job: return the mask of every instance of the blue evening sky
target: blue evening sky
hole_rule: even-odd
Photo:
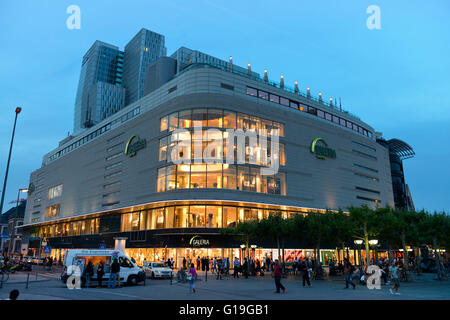
[[[251,61],[253,70],[262,73],[267,67],[270,79],[277,80],[282,72],[286,83],[290,85],[297,79],[303,91],[309,85],[314,95],[321,91],[327,101],[330,97],[342,98],[343,107],[356,115],[384,134],[385,139],[398,138],[410,144],[416,152],[416,157],[404,162],[407,180],[417,209],[449,210],[450,182],[450,19],[450,0],[422,1],[386,1],[376,0],[334,1],[214,0],[183,1],[179,0],[161,1],[84,1],[79,0],[39,1],[0,1],[0,189],[3,182],[15,106],[24,107],[18,121],[4,208],[10,208],[17,197],[17,190],[28,186],[30,173],[41,166],[42,156],[57,146],[58,142],[72,130],[74,105],[82,57],[95,40],[101,40],[119,46],[122,50],[127,42],[143,27],[165,35],[169,55],[181,46],[199,50],[224,59],[232,55],[235,64],[244,66]],[[67,8],[71,3],[81,7],[81,30],[70,30],[66,28]],[[369,30],[366,26],[368,5],[378,5],[381,10],[381,30]]]

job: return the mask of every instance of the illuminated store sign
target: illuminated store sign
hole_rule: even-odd
[[[137,152],[138,151],[146,147],[146,139],[142,139],[138,136],[136,135],[132,135],[128,140],[125,149],[124,154],[130,157],[131,157],[135,156]]]
[[[334,149],[329,148],[327,144],[323,138],[318,137],[313,140],[311,147],[311,152],[315,154],[318,159],[335,158],[336,158],[336,153]]]
[[[197,235],[195,236],[194,236],[190,239],[189,244],[194,247],[210,246],[210,243],[208,239],[204,239],[202,238],[198,235]]]

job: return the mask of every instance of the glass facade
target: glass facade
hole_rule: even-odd
[[[187,128],[202,127],[232,129],[255,130],[258,134],[261,129],[266,129],[269,136],[271,129],[279,129],[279,136],[284,136],[284,124],[277,122],[232,111],[220,109],[210,109],[191,109],[173,113],[169,115],[165,116],[160,119],[160,131],[172,131],[181,128]]]
[[[271,176],[260,175],[260,167],[253,167],[242,165],[214,164],[182,164],[180,165],[172,165],[164,167],[158,169],[157,184],[157,192],[162,192],[174,189],[218,188],[239,190],[282,195],[286,195],[286,180],[284,171]]]
[[[116,232],[137,231],[169,228],[221,228],[234,227],[240,221],[247,221],[266,218],[271,215],[281,214],[283,218],[293,217],[296,214],[304,214],[309,211],[306,209],[298,209],[298,211],[292,211],[272,209],[266,209],[248,206],[216,205],[204,204],[181,205],[177,205],[167,206],[126,213],[119,215],[105,215],[99,218],[94,218],[82,219],[75,221],[56,223],[39,227],[36,234],[45,237],[54,237],[73,236],[95,234],[102,232]]]
[[[38,231],[37,235],[44,238],[53,237],[58,237],[73,236],[93,234],[99,234],[99,218],[95,218],[93,219],[86,219],[77,221],[61,223],[57,223],[50,225],[40,227]]]

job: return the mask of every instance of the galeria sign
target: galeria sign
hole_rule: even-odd
[[[311,147],[311,152],[315,154],[318,159],[335,158],[336,158],[336,153],[334,149],[329,148],[327,144],[323,138],[318,137],[313,140]]]
[[[138,151],[146,147],[146,139],[142,139],[138,136],[136,135],[132,135],[128,140],[125,149],[124,154],[130,157],[131,157],[135,156],[137,152]]]
[[[194,247],[209,246],[210,244],[208,239],[204,239],[199,236],[200,235],[194,235],[190,240],[190,245]]]

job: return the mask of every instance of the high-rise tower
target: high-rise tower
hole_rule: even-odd
[[[122,86],[123,53],[115,46],[100,41],[96,41],[87,52],[83,58],[75,105],[74,126],[73,130],[75,135],[84,129],[90,127],[116,112],[125,106],[125,90]]]
[[[144,96],[145,78],[147,67],[156,61],[159,57],[166,56],[165,37],[159,34],[143,28],[135,35],[125,47],[124,58],[123,84],[126,90],[126,105],[136,101]]]

